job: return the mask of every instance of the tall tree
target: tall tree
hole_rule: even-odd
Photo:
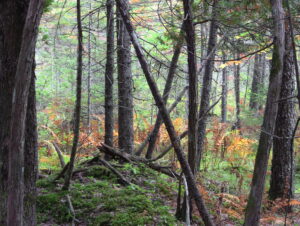
[[[202,155],[204,148],[204,143],[206,130],[207,118],[207,112],[209,108],[210,102],[210,98],[212,82],[212,78],[214,66],[215,51],[215,47],[217,42],[217,27],[218,27],[216,18],[217,14],[217,6],[218,0],[214,0],[212,6],[212,18],[210,26],[209,37],[207,51],[207,56],[208,58],[206,63],[205,68],[203,79],[201,95],[200,109],[199,111],[198,134],[197,148],[196,167],[199,168]]]
[[[192,9],[191,0],[183,0],[184,12],[184,27],[186,35],[186,39],[188,55],[188,76],[189,86],[188,93],[189,99],[188,110],[189,108],[188,117],[188,160],[191,168],[194,173],[195,171],[196,152],[197,150],[197,86],[197,78],[196,59],[195,30],[193,20],[193,14]]]
[[[280,95],[280,99],[282,99],[285,101],[280,101],[278,105],[278,114],[276,119],[276,123],[275,132],[276,137],[273,138],[273,154],[271,176],[270,188],[269,193],[270,198],[274,200],[277,198],[292,198],[294,194],[289,192],[292,191],[290,182],[294,179],[290,177],[293,175],[293,157],[291,151],[291,146],[292,145],[291,139],[295,125],[296,121],[295,120],[295,105],[293,99],[287,99],[295,94],[295,87],[293,71],[293,57],[292,42],[289,30],[289,26],[286,27],[285,44],[285,50],[283,72],[282,82]]]
[[[76,8],[77,10],[77,27],[78,33],[77,62],[77,69],[76,90],[76,100],[74,114],[75,118],[74,129],[73,135],[74,134],[72,147],[70,159],[67,170],[63,187],[64,190],[68,190],[70,186],[70,183],[72,176],[74,166],[78,143],[79,142],[80,128],[81,103],[82,78],[83,56],[83,42],[82,44],[83,36],[81,18],[81,0],[77,0]]]
[[[114,105],[113,101],[113,97],[114,69],[114,1],[112,0],[107,0],[106,8],[107,14],[106,12],[107,22],[107,32],[106,36],[107,40],[106,59],[105,83],[105,141],[104,141],[106,145],[113,147],[113,136],[114,124],[113,105]],[[105,157],[108,158],[108,156]]]
[[[36,198],[37,194],[36,183],[38,176],[38,143],[37,122],[36,103],[35,80],[35,62],[33,62],[31,73],[32,73],[31,81],[29,91],[27,108],[26,121],[25,145],[24,152],[24,211],[24,215],[23,217],[24,221],[24,225],[29,226],[33,226],[37,225],[36,218]]]
[[[199,212],[206,226],[207,225],[215,225],[211,218],[207,210],[202,197],[197,187],[193,173],[188,163],[185,158],[184,154],[182,150],[179,137],[177,136],[171,119],[167,109],[164,103],[163,99],[160,94],[157,86],[150,72],[148,64],[146,60],[143,52],[136,35],[134,29],[130,20],[130,16],[127,10],[127,6],[125,0],[116,0],[117,7],[122,17],[124,23],[129,34],[139,61],[145,76],[150,89],[155,100],[157,106],[161,114],[163,119],[171,141],[179,161],[181,165],[182,170],[185,175],[187,181],[189,192],[192,198],[194,199]]]
[[[131,59],[131,46],[130,39],[129,35],[118,12],[117,36],[117,54],[118,76],[118,132],[118,140],[119,148],[124,151],[128,153],[132,153],[134,147],[133,140],[134,142],[133,119],[133,86],[132,82]],[[129,7],[128,0],[126,6]]]
[[[260,95],[261,87],[260,89],[262,78],[262,58],[261,54],[256,54],[254,60],[253,76],[251,92],[250,101],[249,105],[251,109],[252,109],[257,111],[259,107],[259,103]]]
[[[285,14],[282,5],[282,0],[271,0],[272,14],[274,23],[273,27],[274,33],[274,43],[271,72],[270,73],[270,79],[264,118],[259,140],[258,148],[256,156],[253,177],[245,215],[245,226],[254,226],[259,225],[261,205],[263,195],[268,162],[270,149],[272,144],[272,135],[274,131],[275,123],[277,115],[278,107],[277,101],[279,98],[282,79],[283,60],[285,41]]]
[[[43,1],[39,0],[30,0],[23,29],[21,42],[21,46],[18,57],[14,80],[14,84],[12,100],[12,104],[10,128],[10,132],[8,160],[8,187],[7,210],[7,225],[23,225],[23,219],[24,179],[24,144],[26,131],[25,130],[28,97],[29,95],[29,90],[32,74],[32,66],[39,23],[41,18],[43,7]]]
[[[235,96],[236,110],[236,129],[240,129],[241,128],[240,113],[240,64],[236,64],[238,65],[235,65],[234,78]],[[238,59],[239,58],[239,54],[238,53],[237,57],[238,55]]]
[[[228,83],[227,79],[228,80],[227,76],[228,72],[226,67],[222,69],[222,91],[221,114],[221,122],[224,123],[226,122],[227,118],[227,101]],[[226,57],[224,51],[223,53],[223,63],[227,62],[226,61]]]

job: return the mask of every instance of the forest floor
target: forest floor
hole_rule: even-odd
[[[71,225],[72,220],[75,225],[124,225],[186,225],[182,222],[177,220],[175,216],[177,204],[178,181],[175,179],[155,171],[142,164],[122,164],[112,160],[112,164],[131,184],[127,186],[121,185],[117,176],[107,168],[101,165],[96,165],[80,168],[74,176],[70,192],[62,191],[63,180],[61,179],[54,183],[53,178],[58,174],[52,173],[49,177],[38,180],[38,197],[37,202],[38,220],[38,224],[43,226],[54,225]],[[208,207],[212,214],[217,225],[242,225],[247,192],[243,190],[243,183],[248,184],[249,181],[242,181],[233,170],[220,165],[213,171],[209,170],[202,173],[202,177],[197,178],[199,185],[199,189]],[[261,225],[284,225],[285,218],[284,209],[286,205],[282,202],[274,202],[264,201],[263,216],[262,214]],[[300,216],[299,201],[293,199],[294,212],[287,215],[287,225],[300,225]],[[191,225],[201,225],[201,221],[195,207],[193,207],[194,223]],[[72,205],[71,207],[67,197],[69,197]]]

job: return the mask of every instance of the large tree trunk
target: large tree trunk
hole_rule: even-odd
[[[8,180],[7,220],[7,225],[23,225],[23,212],[24,184],[24,152],[25,130],[25,126],[27,110],[27,106],[30,83],[32,75],[32,65],[36,40],[37,37],[38,27],[42,13],[43,7],[43,0],[31,0],[29,5],[22,36],[21,44],[15,76],[15,83],[13,93],[10,129],[9,151]]]
[[[116,0],[118,9],[122,17],[124,23],[129,34],[137,55],[139,61],[148,83],[150,89],[155,100],[157,106],[161,114],[170,138],[184,174],[185,174],[191,196],[194,199],[200,214],[203,220],[206,225],[214,225],[213,221],[212,221],[204,203],[201,195],[197,187],[193,173],[189,165],[184,156],[180,143],[180,141],[177,135],[167,109],[164,103],[163,99],[160,94],[157,86],[150,73],[150,71],[144,55],[130,20],[130,15],[128,14],[126,2],[123,0]]]
[[[83,42],[82,44],[83,36],[82,32],[81,13],[81,0],[77,0],[77,6],[76,4],[77,12],[77,22],[78,36],[77,69],[76,90],[76,101],[74,113],[75,117],[74,130],[73,134],[74,134],[70,160],[66,174],[65,180],[63,188],[64,190],[68,190],[70,185],[71,180],[74,167],[77,148],[79,140],[80,130],[80,126],[81,104],[81,98],[82,82],[83,52]]]
[[[6,225],[7,205],[7,196],[8,162],[10,126],[12,105],[12,98],[14,82],[19,53],[21,46],[22,34],[28,7],[29,0],[23,5],[18,4],[16,5],[14,1],[0,1],[0,40],[1,38],[0,47],[0,123],[0,195],[0,225]]]
[[[24,151],[24,211],[24,215],[23,217],[24,221],[24,225],[29,226],[34,226],[37,224],[36,219],[36,197],[37,195],[36,182],[38,175],[38,140],[37,125],[36,104],[35,81],[35,62],[33,62],[31,73],[32,73],[31,82],[29,90],[27,109],[26,122],[25,146]]]
[[[291,151],[291,146],[292,144],[291,139],[295,125],[295,105],[293,99],[289,99],[284,101],[279,102],[278,107],[278,114],[276,120],[275,135],[282,138],[274,137],[273,142],[273,149],[272,170],[270,187],[269,194],[270,198],[274,200],[277,198],[283,198],[287,199],[293,197],[293,193],[289,193],[292,191],[290,181],[294,179],[290,176],[293,175],[293,159]],[[289,32],[286,32],[285,39],[285,49],[284,64],[282,82],[281,88],[280,99],[285,99],[294,95],[295,87],[294,81],[293,68],[293,55],[291,37]],[[288,31],[288,27],[285,29]]]
[[[228,86],[227,69],[226,67],[222,69],[222,94],[221,111],[221,122],[224,123],[227,121],[227,98]],[[223,63],[227,62],[226,61],[225,53],[223,53]]]
[[[133,96],[131,62],[131,47],[130,39],[129,35],[118,12],[118,19],[117,32],[118,36],[117,41],[117,54],[118,76],[118,101],[119,99],[118,108],[118,140],[119,148],[124,151],[128,153],[132,153],[134,146],[133,115]],[[128,8],[128,0],[126,5]]]
[[[114,126],[113,105],[114,105],[113,101],[113,97],[114,67],[114,1],[112,0],[107,0],[106,8],[107,12],[107,39],[106,60],[105,83],[105,138],[104,143],[109,146],[113,148],[113,134]],[[110,158],[107,155],[106,158]]]
[[[198,133],[197,153],[196,162],[196,168],[199,168],[203,151],[204,151],[204,145],[205,135],[206,131],[207,117],[206,113],[209,107],[210,103],[210,97],[212,82],[212,78],[214,66],[215,50],[217,39],[217,20],[216,22],[217,6],[218,0],[214,0],[212,8],[212,18],[210,26],[210,30],[208,43],[207,56],[209,56],[206,63],[205,68],[203,79],[201,96],[201,100],[199,114]]]
[[[259,225],[260,214],[262,199],[263,195],[268,162],[270,149],[272,144],[272,135],[274,131],[278,108],[277,100],[279,99],[281,83],[282,81],[283,60],[285,40],[285,17],[282,5],[282,0],[271,0],[273,20],[274,22],[274,45],[272,61],[272,66],[270,76],[270,80],[266,106],[265,110],[263,123],[259,140],[258,148],[256,156],[253,177],[245,215],[245,226],[254,226]]]

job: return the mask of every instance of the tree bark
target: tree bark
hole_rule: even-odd
[[[117,32],[118,36],[117,41],[117,48],[118,82],[118,129],[118,140],[119,148],[124,151],[128,153],[132,153],[134,146],[133,115],[133,96],[131,62],[131,47],[130,38],[128,33],[118,12],[118,19]],[[129,7],[127,0],[126,3],[127,11]]]
[[[199,118],[201,118],[198,123],[198,136],[196,164],[197,171],[199,169],[203,151],[204,151],[204,145],[205,135],[206,131],[207,117],[205,113],[209,107],[210,103],[210,96],[212,83],[212,79],[214,64],[215,52],[215,48],[217,41],[217,20],[216,22],[217,6],[218,0],[214,0],[212,7],[212,18],[210,26],[210,30],[208,43],[207,56],[209,56],[206,63],[205,68],[203,79],[201,96],[201,100],[199,112]]]
[[[245,221],[244,225],[249,226],[255,226],[259,224],[261,205],[263,195],[268,162],[270,149],[272,144],[272,135],[274,130],[278,108],[277,101],[279,98],[282,79],[283,61],[285,38],[285,16],[282,4],[282,0],[271,0],[273,20],[274,22],[274,45],[272,61],[272,66],[270,76],[270,80],[266,106],[265,110],[263,123],[258,146],[255,162],[253,177],[245,215]]]
[[[227,121],[227,96],[228,88],[227,86],[228,82],[227,73],[228,73],[226,67],[222,69],[222,94],[221,111],[221,122],[224,123]],[[225,53],[223,53],[223,63],[227,62],[226,61]]]
[[[259,99],[261,98],[260,93],[261,89],[262,73],[262,59],[261,54],[256,54],[255,57],[254,61],[253,76],[251,93],[249,107],[250,105],[250,108],[257,111],[259,107]]]
[[[180,143],[180,141],[176,133],[171,119],[169,115],[165,105],[163,99],[159,93],[158,87],[153,79],[141,47],[138,40],[130,20],[130,16],[128,13],[126,3],[124,0],[116,0],[118,9],[121,15],[127,30],[130,35],[131,41],[134,47],[139,61],[153,96],[155,100],[157,106],[161,114],[172,143],[176,153],[182,169],[186,177],[190,193],[192,198],[194,198],[196,205],[205,225],[214,225],[214,224],[207,210],[202,198],[201,194],[200,194],[195,181],[193,173],[189,165],[184,156]]]
[[[24,178],[24,152],[25,130],[25,126],[27,110],[27,106],[30,83],[32,75],[32,65],[36,40],[37,36],[38,28],[43,8],[43,0],[31,0],[29,4],[22,35],[21,44],[15,76],[15,83],[13,93],[11,118],[10,129],[9,154],[8,175],[8,188],[7,211],[7,225],[18,226],[23,224],[23,218]]]
[[[0,1],[0,40],[1,38],[0,47],[0,123],[0,195],[0,225],[6,225],[7,209],[7,195],[8,189],[7,185],[8,181],[8,163],[9,143],[10,129],[12,105],[12,100],[14,83],[19,53],[20,53],[22,36],[29,0],[24,4],[15,4],[14,1]]]
[[[24,215],[23,217],[24,221],[24,225],[29,226],[33,226],[37,225],[36,216],[36,198],[37,194],[36,183],[38,176],[38,139],[37,126],[36,103],[35,80],[35,61],[33,64],[31,71],[31,82],[29,90],[27,109],[26,122],[26,126],[24,156]]]
[[[295,106],[293,98],[288,100],[279,102],[278,107],[278,112],[276,120],[275,135],[282,138],[274,137],[273,142],[273,154],[270,186],[269,195],[272,200],[279,198],[289,199],[293,197],[293,193],[289,193],[292,191],[290,181],[294,179],[290,177],[293,173],[293,169],[291,147],[292,144],[291,139],[295,125],[296,121]],[[285,42],[285,51],[282,82],[281,88],[280,99],[285,99],[295,94],[295,87],[293,71],[293,55],[291,38],[289,30],[287,25],[286,29]]]
[[[71,180],[74,167],[76,154],[79,140],[80,130],[80,125],[81,105],[81,101],[82,79],[82,72],[83,60],[82,62],[83,54],[83,47],[82,43],[83,37],[82,33],[81,12],[81,0],[77,0],[77,6],[76,4],[77,12],[77,20],[78,38],[77,69],[76,90],[76,102],[75,109],[74,114],[75,112],[74,134],[70,160],[67,170],[65,180],[63,187],[64,190],[68,190],[70,186],[70,182]]]
[[[189,96],[188,113],[188,161],[192,171],[195,173],[196,163],[195,165],[197,146],[197,87],[198,89],[197,82],[196,56],[195,33],[195,29],[193,23],[193,14],[190,0],[183,0],[184,14],[184,29],[186,34],[186,38],[188,57],[188,75],[189,87],[188,92]]]
[[[113,99],[114,67],[114,0],[107,0],[106,8],[107,12],[107,39],[106,60],[105,83],[105,136],[104,143],[109,146],[114,147],[113,139],[114,121],[113,108],[114,102],[113,104]],[[106,160],[110,156],[105,156]]]

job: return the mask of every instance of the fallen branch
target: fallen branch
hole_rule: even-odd
[[[150,168],[154,170],[167,175],[174,178],[178,178],[179,176],[178,174],[170,169],[170,167],[166,167],[150,162],[146,159],[139,157],[127,154],[119,151],[102,143],[101,146],[98,147],[99,151],[104,153],[113,157],[116,157],[127,162],[134,163],[143,163]]]

